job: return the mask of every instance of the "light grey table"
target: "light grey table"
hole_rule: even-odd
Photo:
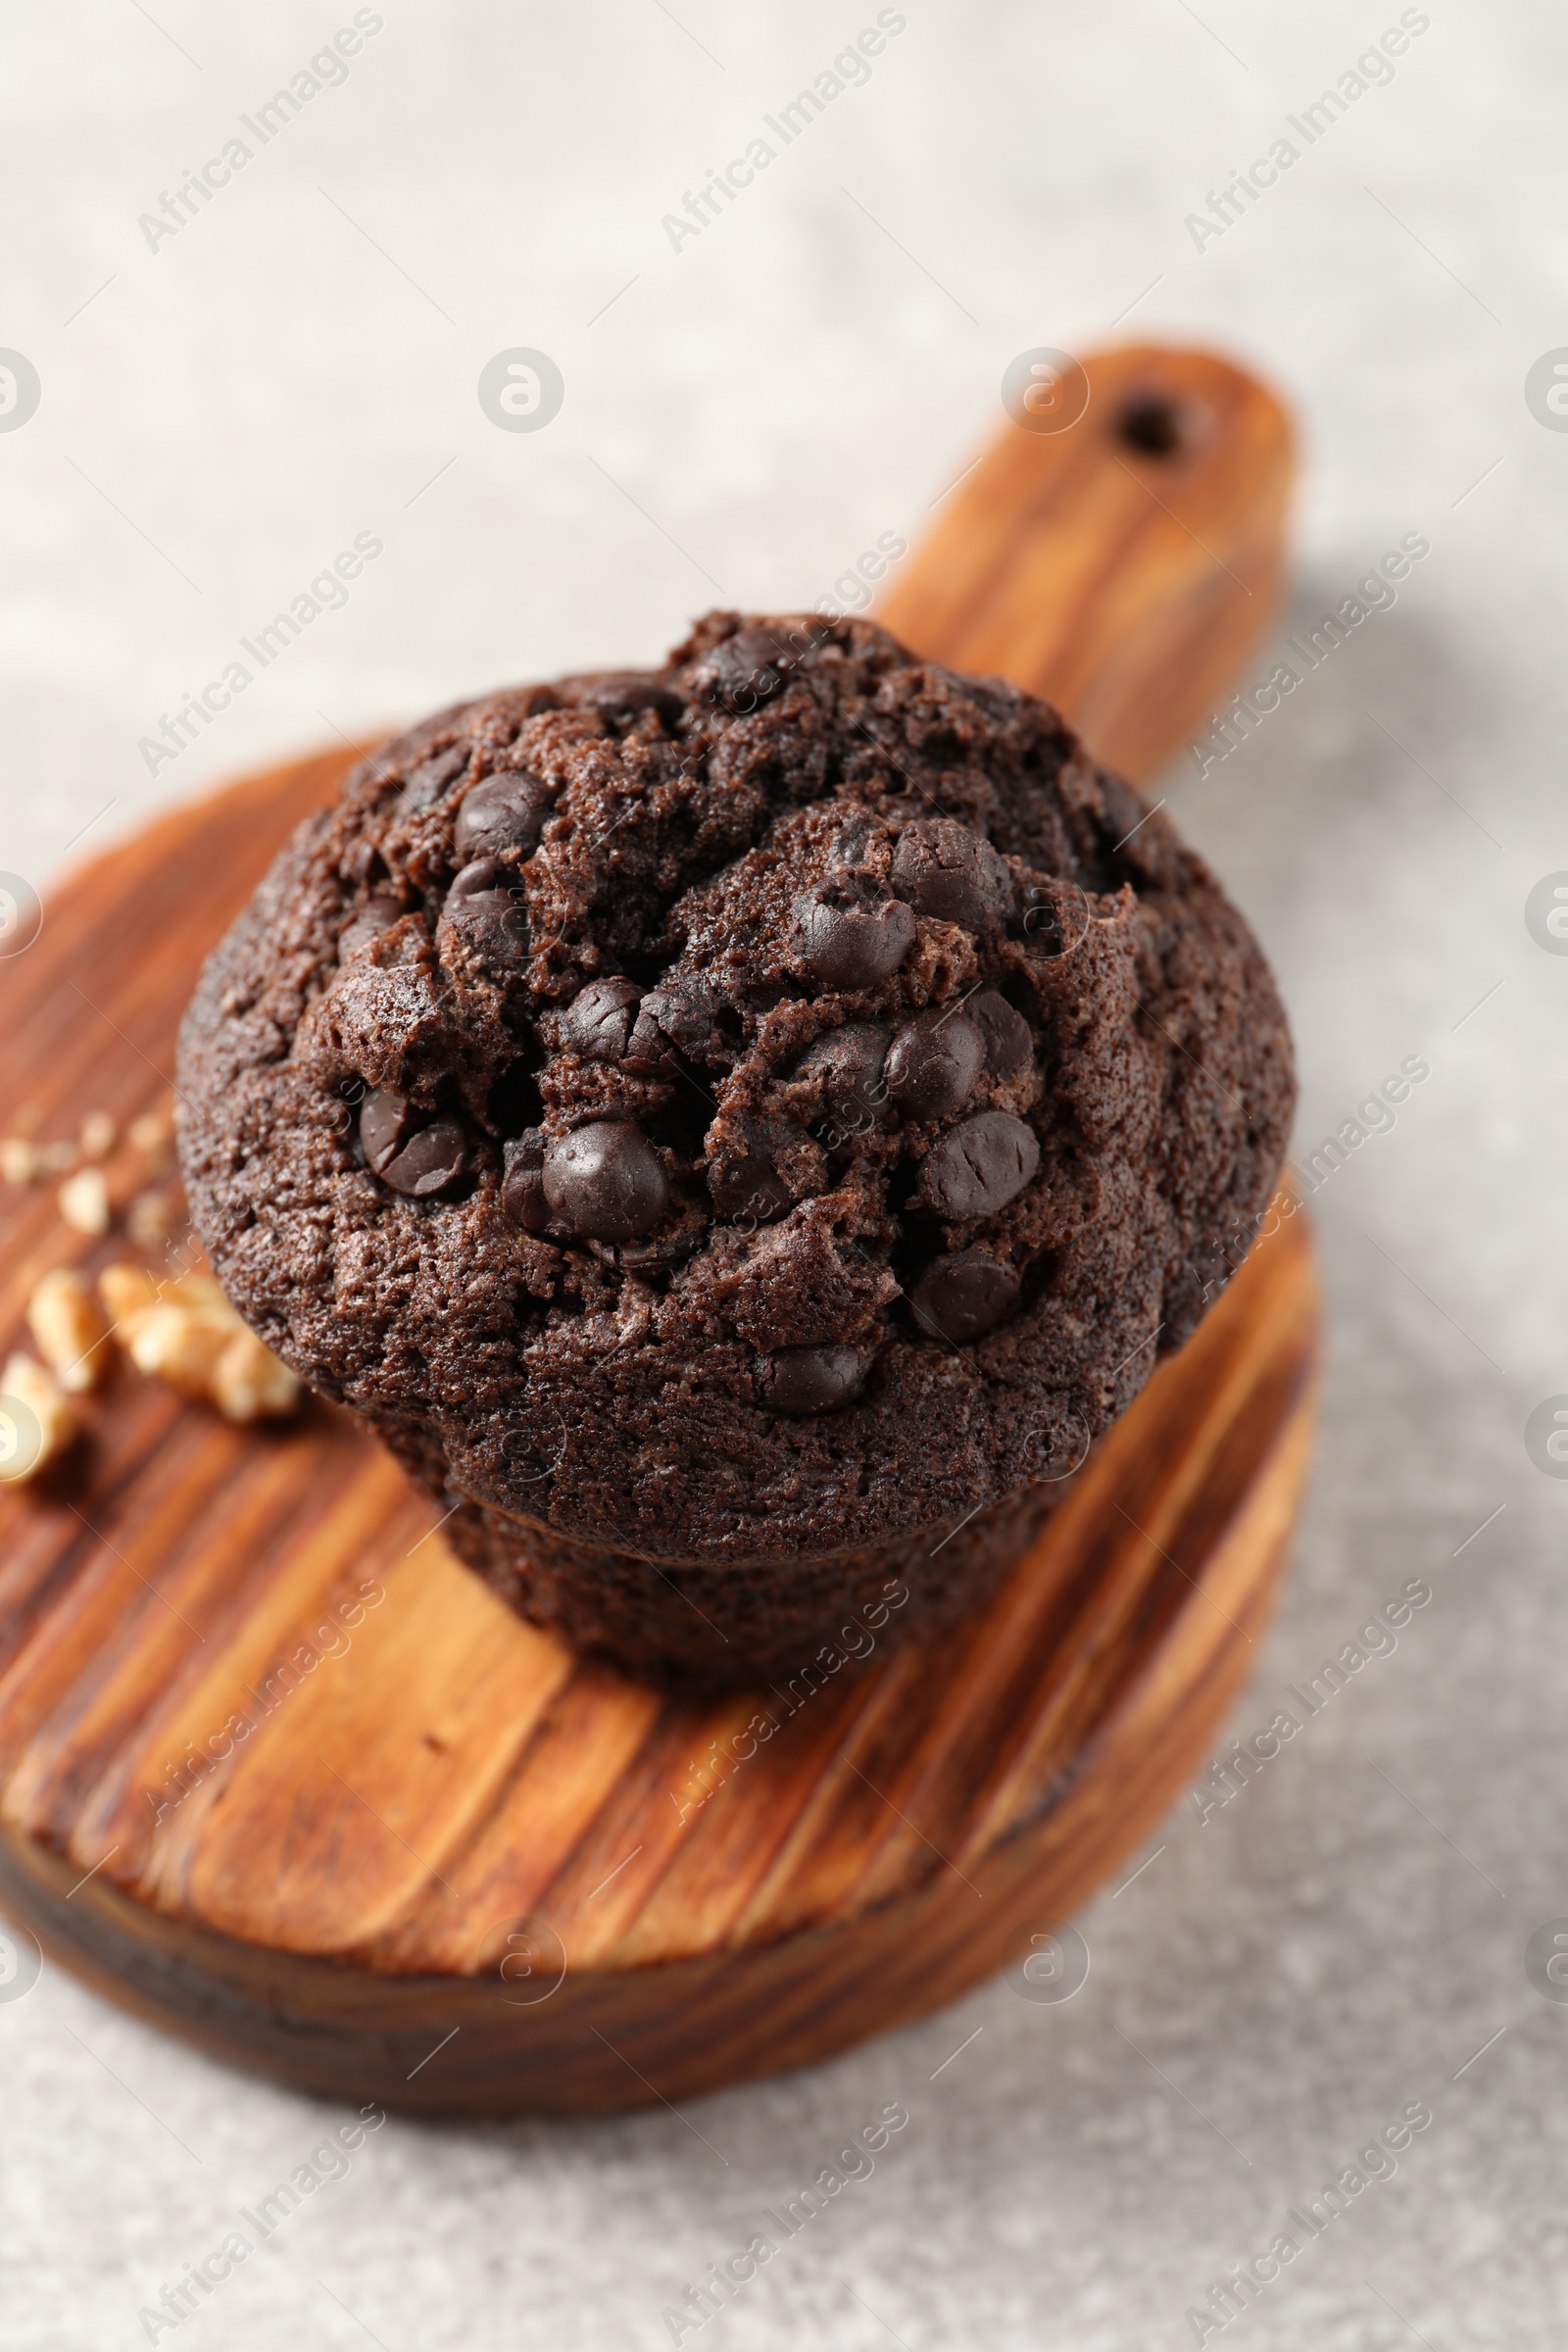
[[[1123,2352],[1221,2338],[1265,2347],[1555,2347],[1568,2321],[1561,2196],[1567,2012],[1526,1974],[1526,1938],[1567,1911],[1561,1561],[1568,1490],[1530,1458],[1526,1418],[1568,1386],[1566,960],[1526,929],[1529,892],[1568,863],[1561,555],[1568,437],[1526,374],[1568,338],[1561,99],[1568,27],[1548,6],[1269,10],[1253,0],[1072,10],[620,0],[600,11],[465,5],[212,12],[185,0],[10,6],[0,115],[6,263],[0,340],[38,371],[38,412],[0,438],[1,865],[33,880],[231,769],[515,676],[657,655],[706,604],[812,605],[886,532],[908,539],[996,419],[1000,375],[1019,349],[1135,331],[1214,340],[1266,370],[1298,405],[1306,437],[1297,596],[1280,633],[1311,624],[1409,532],[1431,552],[1242,749],[1204,773],[1178,761],[1163,789],[1269,943],[1297,1026],[1305,1156],[1411,1056],[1430,1069],[1315,1196],[1331,1321],[1324,1424],[1295,1579],[1233,1728],[1249,1734],[1411,1579],[1433,1595],[1256,1780],[1223,1808],[1184,1803],[1082,1923],[1094,1965],[1075,2000],[1038,2006],[1001,1985],[837,2065],[673,2112],[571,2126],[379,2130],[177,2331],[207,2347],[651,2347],[672,2340],[663,2312],[889,2102],[910,2122],[696,2341]],[[58,2352],[146,2341],[138,2317],[343,2119],[188,2056],[52,1973],[0,2011],[0,2345]],[[383,552],[180,749],[141,749],[361,532]],[[518,346],[550,355],[565,399],[546,429],[498,430],[475,397],[484,365]],[[1432,2118],[1317,2236],[1286,2220],[1411,2105]],[[1302,2251],[1223,2329],[1188,2321],[1215,2281],[1294,2228]],[[665,224],[762,138],[703,227]],[[881,51],[818,81],[881,15]],[[1365,58],[1401,20],[1409,35],[1388,74]]]

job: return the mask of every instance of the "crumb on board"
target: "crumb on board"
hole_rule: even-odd
[[[74,1229],[91,1237],[101,1237],[110,1231],[110,1205],[107,1182],[101,1167],[86,1166],[68,1178],[59,1189],[58,1203],[62,1217]]]

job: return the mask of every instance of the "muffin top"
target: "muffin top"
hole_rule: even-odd
[[[195,1225],[236,1307],[289,1363],[470,1499],[580,1538],[671,1560],[791,1561],[942,1525],[1072,1465],[1192,1329],[1263,1211],[1284,1155],[1294,1096],[1290,1041],[1272,978],[1248,927],[1169,823],[1093,762],[1054,710],[1012,686],[921,662],[869,622],[710,613],[658,672],[597,673],[495,693],[434,715],[359,764],[333,807],[304,823],[206,968],[180,1036],[181,1153]]]

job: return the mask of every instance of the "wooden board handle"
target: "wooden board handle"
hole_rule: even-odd
[[[1279,595],[1286,512],[1294,471],[1294,438],[1287,413],[1264,385],[1224,360],[1201,350],[1136,345],[1095,353],[1062,387],[1069,403],[1087,388],[1087,406],[1064,430],[1033,430],[1010,422],[938,506],[938,519],[877,609],[875,617],[914,650],[963,671],[1003,674],[1057,705],[1104,763],[1137,781],[1152,776],[1215,707],[1271,616]]]

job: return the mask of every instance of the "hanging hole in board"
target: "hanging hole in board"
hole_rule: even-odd
[[[1116,437],[1126,446],[1144,456],[1167,461],[1186,452],[1195,442],[1194,419],[1187,405],[1167,393],[1147,391],[1132,395],[1117,412],[1114,428]]]

